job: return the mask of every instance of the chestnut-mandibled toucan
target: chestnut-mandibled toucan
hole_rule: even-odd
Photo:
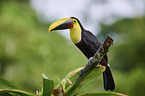
[[[70,31],[70,36],[72,41],[82,52],[88,59],[93,56],[94,56],[94,55],[98,49],[101,44],[97,38],[89,31],[85,30],[84,27],[83,27],[78,19],[74,17],[69,17],[71,18],[65,18],[57,21],[50,25],[49,30],[49,31],[58,30],[69,29]],[[108,59],[106,53],[105,55],[99,64],[103,66],[106,66],[106,68],[104,72],[103,71],[104,87],[106,91],[108,90],[112,90],[112,92],[115,88],[115,85],[113,77],[108,63]]]

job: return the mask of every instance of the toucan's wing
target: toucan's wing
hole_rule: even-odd
[[[84,30],[82,33],[82,40],[88,48],[90,50],[94,53],[96,53],[96,52],[100,46],[101,44],[97,38],[95,37],[97,36],[95,36],[89,31]]]

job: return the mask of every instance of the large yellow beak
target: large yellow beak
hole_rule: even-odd
[[[50,25],[48,32],[49,30],[49,32],[55,30],[59,30],[72,28],[73,27],[73,23],[71,18],[63,18],[65,19],[61,19],[57,21],[56,21]]]

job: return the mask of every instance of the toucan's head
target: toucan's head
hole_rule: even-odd
[[[70,30],[70,36],[73,42],[73,43],[77,44],[81,39],[81,33],[84,29],[81,24],[79,20],[78,19],[74,17],[69,17],[71,18],[67,18],[61,19],[57,21],[56,21],[50,25],[49,30],[49,32],[55,30],[71,29]]]

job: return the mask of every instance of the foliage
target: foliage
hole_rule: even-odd
[[[56,88],[54,88],[54,84],[53,80],[51,80],[43,74],[42,73],[43,79],[43,86],[42,90],[38,93],[38,91],[36,91],[36,94],[33,92],[27,90],[21,89],[15,86],[9,82],[5,80],[0,78],[0,95],[2,95],[7,96],[5,95],[12,96],[18,95],[22,96],[20,95],[29,96],[37,96],[35,95],[44,96],[74,96],[74,95],[78,96],[127,96],[127,95],[119,93],[111,92],[104,92],[100,93],[100,92],[80,94],[80,95],[78,93],[81,89],[93,80],[97,79],[93,77],[95,77],[101,75],[101,74],[104,70],[104,67],[100,67],[98,68],[94,68],[90,73],[83,76],[77,81],[76,80],[80,73],[80,71],[82,68],[77,69],[72,72],[69,73]],[[75,91],[72,91],[73,90]]]
[[[21,88],[16,87],[15,85],[4,79],[0,78],[0,96],[14,96],[14,94],[21,95],[31,96],[35,94],[36,93],[26,90],[25,90]]]
[[[36,14],[29,4],[29,0],[1,0],[0,3],[0,77],[4,78],[15,84],[15,85],[12,84],[12,86],[16,85],[22,87],[20,88],[28,89],[33,91],[41,89],[42,84],[41,81],[41,73],[44,73],[54,80],[55,86],[59,83],[56,78],[63,79],[68,72],[84,65],[88,61],[81,53],[78,49],[73,46],[70,42],[56,32],[51,34],[47,32],[49,22],[46,24],[42,22],[38,21]],[[145,87],[144,80],[145,82],[144,71],[145,63],[144,65],[145,49],[145,43],[144,45],[145,39],[144,29],[145,23],[145,17],[130,18],[122,19],[110,25],[101,24],[101,33],[96,37],[106,37],[109,33],[115,40],[115,42],[111,49],[109,53],[109,63],[112,69],[116,84],[116,91],[127,94],[131,96],[143,96],[145,93],[144,91]],[[93,81],[91,84],[87,85],[87,87],[80,91],[81,93],[92,92],[97,92],[95,91],[101,92],[104,90],[102,85],[103,83],[101,77],[98,77],[97,81]],[[105,39],[99,38],[101,40]]]

